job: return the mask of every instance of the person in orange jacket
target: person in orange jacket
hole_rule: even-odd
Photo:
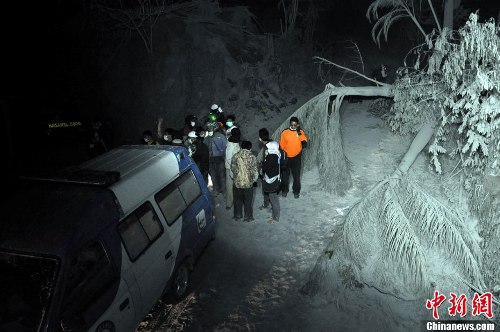
[[[289,190],[289,184],[290,172],[293,177],[293,183],[292,188],[295,199],[300,197],[301,184],[300,180],[301,166],[301,153],[303,149],[307,147],[308,140],[304,132],[300,127],[299,121],[297,117],[290,117],[290,126],[282,131],[280,139],[280,148],[286,153],[287,161],[282,174],[282,188],[281,186],[282,197],[286,197]]]

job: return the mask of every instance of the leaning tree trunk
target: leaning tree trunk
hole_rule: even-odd
[[[356,87],[338,87],[328,84],[324,92],[312,98],[289,116],[297,116],[309,140],[308,148],[304,150],[303,155],[304,168],[309,169],[317,165],[320,175],[320,184],[323,190],[343,196],[352,185],[349,163],[344,153],[340,119],[340,107],[345,96],[380,97],[393,97],[391,85]],[[272,135],[273,139],[279,141],[281,132],[289,126],[289,117]]]

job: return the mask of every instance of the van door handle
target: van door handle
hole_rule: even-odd
[[[119,307],[120,311],[123,311],[129,304],[129,298],[126,299],[121,303]]]
[[[172,256],[172,252],[170,249],[165,256],[165,259],[167,260]]]

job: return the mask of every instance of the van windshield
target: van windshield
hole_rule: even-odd
[[[57,271],[58,263],[58,259],[0,251],[0,331],[39,331],[45,316],[51,295]]]

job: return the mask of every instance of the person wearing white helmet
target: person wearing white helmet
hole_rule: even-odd
[[[195,131],[190,131],[187,136],[186,143],[186,147],[188,150],[192,159],[193,159],[199,168],[205,182],[208,186],[209,159],[209,153],[208,148],[198,137]]]
[[[210,113],[208,117],[208,121],[212,122],[215,121],[219,127],[220,131],[224,134],[225,134],[225,121],[226,123],[225,115],[221,107],[217,104],[212,104]]]
[[[186,134],[186,138],[184,141],[184,145],[188,151],[190,156],[192,157],[195,153],[196,151],[196,147],[194,144],[197,138],[195,131],[189,131],[187,135]]]
[[[221,107],[217,104],[212,104],[211,109],[212,112],[222,113],[223,112]]]

